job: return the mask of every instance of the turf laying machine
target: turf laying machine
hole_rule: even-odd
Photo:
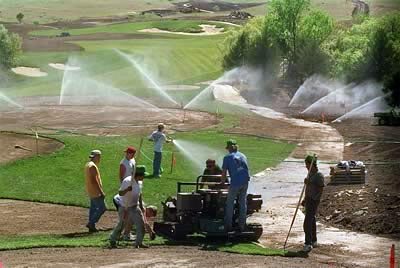
[[[158,235],[177,240],[181,240],[185,239],[187,235],[196,234],[204,234],[207,238],[222,239],[237,239],[249,241],[257,241],[263,232],[262,225],[257,223],[248,223],[245,231],[240,232],[237,223],[239,208],[237,202],[234,207],[233,225],[234,231],[230,232],[226,232],[224,228],[224,214],[229,184],[223,184],[216,182],[200,182],[202,175],[197,177],[196,182],[177,182],[177,196],[168,198],[165,202],[162,202],[163,208],[162,221],[154,222],[154,230]],[[251,194],[247,194],[247,216],[251,215],[255,212],[261,209],[262,202],[261,195]],[[186,187],[190,186],[196,189],[189,192],[182,192],[182,186]],[[215,179],[220,179],[221,175],[214,175]]]

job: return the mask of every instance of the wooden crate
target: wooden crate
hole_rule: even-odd
[[[340,168],[336,166],[332,166],[334,167],[330,167],[330,183],[328,183],[332,185],[345,184],[364,184],[365,182],[366,172],[365,167],[358,167],[347,169]]]

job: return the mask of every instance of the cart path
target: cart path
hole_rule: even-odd
[[[252,220],[263,224],[264,232],[260,240],[263,245],[278,248],[282,248],[287,235],[303,184],[303,178],[307,177],[307,172],[301,159],[300,163],[292,162],[283,162],[276,168],[255,175],[251,182],[250,190],[254,189],[263,196],[263,205],[262,212],[255,215]],[[313,250],[310,254],[310,256],[320,262],[347,264],[356,264],[362,267],[386,267],[388,263],[390,246],[394,243],[398,249],[400,245],[400,241],[386,238],[339,229],[331,227],[318,223],[318,242],[320,247]],[[294,223],[288,242],[287,247],[290,249],[300,250],[304,242],[304,234],[302,228],[304,215],[299,208],[299,212]],[[320,171],[324,174],[328,174],[329,170],[329,166],[325,164],[319,164]]]

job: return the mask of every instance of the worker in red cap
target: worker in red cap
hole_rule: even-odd
[[[119,170],[119,178],[121,183],[126,177],[131,176],[133,175],[131,174],[135,174],[135,167],[136,163],[134,157],[136,153],[136,149],[134,147],[130,146],[128,146],[124,152],[125,152],[125,157],[121,160]]]

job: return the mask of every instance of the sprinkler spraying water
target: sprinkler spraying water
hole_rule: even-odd
[[[330,93],[335,91],[340,88],[344,88],[346,86],[339,82],[326,79],[319,75],[313,75],[304,82],[298,89],[295,94],[292,98],[288,106],[290,107],[295,106],[304,107],[308,107],[321,98],[329,94]]]
[[[1,92],[0,93],[0,102],[3,101],[4,101],[8,104],[12,104],[10,105],[23,109],[24,107],[11,99],[5,95]]]
[[[98,81],[92,78],[85,72],[65,69],[61,89],[59,104],[62,105],[97,105],[126,106],[130,106],[134,105],[135,107],[153,109],[159,109],[159,108],[139,98],[112,86]]]
[[[382,90],[382,85],[374,81],[366,81],[362,83],[355,86],[349,85],[343,88],[338,89],[334,91],[322,98],[315,102],[303,111],[302,113],[305,114],[317,116],[324,112],[325,115],[336,116],[341,116],[354,109],[372,100],[373,99],[383,95]]]
[[[390,109],[385,100],[385,96],[380,96],[349,112],[338,118],[333,121],[333,123],[340,122],[347,119],[358,118],[371,118],[374,114],[375,113],[379,112],[383,112],[389,109]]]
[[[165,98],[169,103],[174,105],[175,106],[179,106],[179,104],[169,95],[157,84],[154,80],[141,66],[133,57],[123,52],[118,49],[114,49],[116,52],[118,54],[123,58],[129,62],[135,69],[139,71],[139,72],[146,80],[150,85],[152,89],[157,90],[158,94]]]
[[[184,155],[185,159],[188,159],[199,174],[202,173],[205,166],[205,161],[210,158],[214,159],[218,162],[222,162],[224,153],[221,149],[221,151],[213,149],[204,145],[187,141],[181,140],[173,140],[173,143],[180,152]]]

